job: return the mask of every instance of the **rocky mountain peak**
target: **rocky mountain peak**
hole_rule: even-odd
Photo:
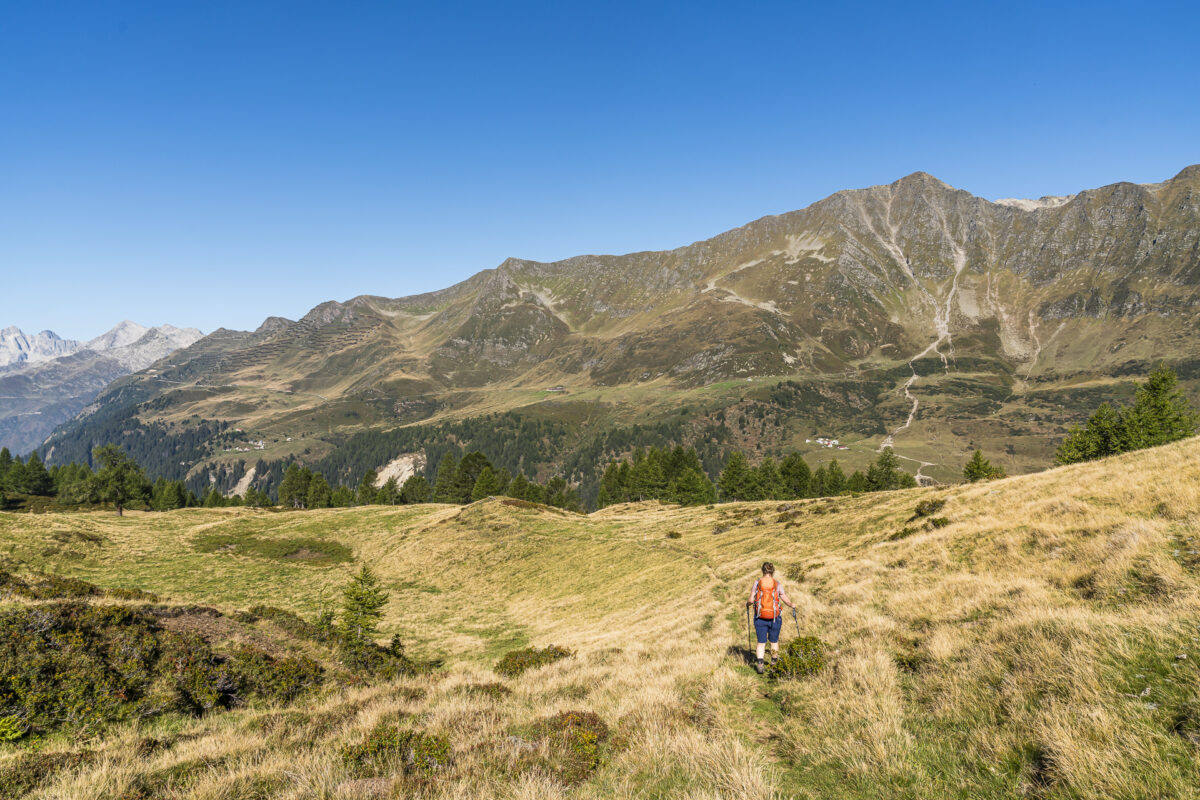
[[[81,347],[81,342],[63,339],[53,332],[46,329],[34,335],[28,335],[16,326],[9,326],[0,331],[0,369],[20,367],[25,364],[42,362],[73,352]]]
[[[86,348],[99,351],[132,345],[146,334],[150,328],[128,320],[124,320],[105,333],[87,342]]]

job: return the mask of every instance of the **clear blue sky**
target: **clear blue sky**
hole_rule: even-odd
[[[299,316],[321,301],[366,293],[399,296],[443,287],[512,256],[550,260],[586,253],[677,247],[768,214],[799,208],[840,189],[888,182],[919,169],[987,198],[1067,193],[1120,180],[1159,181],[1200,160],[1200,14],[1195,3],[756,3],[600,3],[192,2],[0,2],[0,324],[88,339],[125,317],[149,324],[254,328],[268,315]]]

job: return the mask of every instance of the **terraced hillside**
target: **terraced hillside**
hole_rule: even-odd
[[[247,457],[316,461],[338,450],[353,433],[472,418],[512,409],[532,418],[571,420],[572,438],[544,452],[538,470],[558,469],[600,432],[673,420],[689,423],[672,442],[688,445],[711,437],[714,424],[757,454],[809,447],[804,440],[825,434],[855,445],[841,459],[859,468],[885,443],[937,480],[949,481],[973,446],[988,449],[1013,473],[1045,467],[1058,437],[1103,399],[1128,393],[1131,379],[1163,359],[1193,383],[1200,374],[1200,169],[1199,164],[1158,185],[1121,183],[1050,201],[987,201],[919,172],[884,186],[839,192],[802,210],[760,219],[710,239],[669,251],[578,257],[548,264],[513,258],[443,291],[397,299],[369,296],[319,305],[298,322],[271,317],[255,332],[220,331],[106,391],[88,416],[59,430],[45,449],[51,461],[85,457],[98,442],[175,435],[198,420],[223,422],[245,432],[238,442],[216,441],[170,468],[194,475]],[[782,404],[771,391],[789,380],[804,403]],[[351,481],[380,464],[360,464]]]
[[[51,768],[29,797],[296,798],[434,797],[851,798],[1185,798],[1200,793],[1200,575],[1200,438],[1103,461],[952,489],[920,489],[871,496],[682,509],[655,505],[618,506],[585,517],[493,498],[464,507],[422,506],[283,513],[234,509],[141,514],[0,515],[0,552],[10,573],[46,571],[112,588],[155,591],[161,604],[206,604],[250,630],[213,626],[213,637],[268,635],[276,622],[234,612],[264,603],[311,617],[363,562],[376,568],[390,593],[384,634],[398,633],[416,660],[441,662],[431,673],[321,690],[283,708],[262,700],[200,717],[167,715],[100,729],[91,737],[52,733],[34,749]],[[764,558],[777,564],[799,608],[798,629],[827,643],[827,666],[812,677],[767,682],[746,666],[743,596]],[[529,645],[566,647],[573,655],[511,677],[496,672],[501,655]],[[0,777],[29,763],[30,753],[1,744]],[[9,599],[0,613],[30,603]]]

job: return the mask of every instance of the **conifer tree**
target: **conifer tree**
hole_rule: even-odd
[[[1174,371],[1164,365],[1160,365],[1137,390],[1133,406],[1122,415],[1125,431],[1122,450],[1133,450],[1156,446],[1194,435],[1197,429],[1198,416],[1179,389],[1177,376]]]
[[[631,473],[630,499],[637,501],[657,499],[663,496],[666,488],[666,480],[661,453],[657,448],[652,448],[632,466]]]
[[[309,491],[309,487],[312,477],[311,472],[294,463],[288,466],[279,488],[279,499],[280,505],[297,509],[301,509],[307,506]]]
[[[1125,423],[1119,411],[1109,403],[1104,402],[1082,427],[1077,426],[1072,429],[1056,451],[1056,461],[1061,464],[1075,463],[1104,457],[1123,452],[1126,439]]]
[[[825,495],[832,496],[840,494],[846,490],[846,485],[847,479],[836,459],[833,459],[827,467],[824,482]]]
[[[812,487],[812,472],[801,454],[797,452],[792,452],[785,458],[780,467],[780,474],[786,492],[789,499],[803,498],[811,495]]]
[[[306,506],[308,509],[330,508],[332,503],[332,489],[323,475],[316,473],[310,478]]]
[[[491,465],[486,465],[480,473],[473,488],[471,496],[471,501],[477,501],[488,497],[497,495],[501,493],[502,486],[501,479],[498,473],[493,469]]]
[[[966,481],[973,483],[978,481],[995,479],[1005,477],[1004,469],[994,465],[982,455],[982,451],[977,449],[963,469],[963,475]]]
[[[755,470],[756,495],[754,499],[763,500],[772,500],[785,499],[786,493],[781,475],[774,459],[767,455]]]
[[[892,449],[889,447],[880,452],[876,460],[869,468],[866,474],[867,487],[871,491],[887,491],[902,488],[909,488],[915,485],[915,478],[899,468],[899,460]]]
[[[25,485],[26,469],[22,459],[19,455],[14,457],[6,473],[5,485],[10,492],[15,493],[25,493]]]
[[[725,468],[719,478],[718,485],[722,498],[735,501],[749,499],[754,489],[751,471],[744,454],[739,451],[734,451],[730,456]]]
[[[671,482],[667,492],[667,499],[685,506],[700,505],[715,503],[717,498],[716,488],[702,471],[690,467],[685,469]]]
[[[431,489],[424,475],[418,473],[408,477],[399,491],[399,501],[404,504],[416,504],[429,502],[431,494]]]
[[[458,471],[454,485],[455,502],[464,504],[472,501],[472,496],[476,482],[484,469],[492,466],[486,457],[479,450],[466,454],[458,466]]]
[[[401,491],[398,486],[397,479],[393,476],[388,478],[376,493],[375,503],[383,505],[394,505],[401,502]]]
[[[814,472],[811,484],[811,496],[818,497],[828,496],[825,488],[827,483],[827,471],[825,467],[821,466]]]
[[[355,502],[360,505],[367,505],[376,503],[378,475],[374,469],[368,469],[364,474],[358,486],[356,493]]]
[[[506,489],[505,494],[510,497],[523,500],[533,500],[529,495],[530,491],[530,483],[522,472],[518,472]]]
[[[98,495],[101,500],[113,503],[118,515],[123,515],[123,510],[131,503],[141,500],[148,492],[149,486],[144,474],[135,461],[116,445],[108,444],[93,450],[93,461],[101,466],[95,477]]]
[[[618,462],[614,461],[608,464],[601,478],[597,503],[601,507],[628,501],[627,491],[620,483],[620,466]],[[622,461],[620,465],[626,463]],[[522,478],[518,474],[518,479]]]
[[[347,660],[357,665],[369,663],[371,648],[378,636],[378,626],[389,596],[372,570],[365,563],[343,591],[342,615],[338,627],[346,652]]]
[[[437,474],[433,490],[432,500],[436,503],[457,503],[455,488],[458,476],[458,465],[453,452],[446,452],[438,466]]]
[[[8,473],[13,463],[13,457],[7,446],[0,448],[0,489],[6,485],[5,481]]]
[[[36,451],[30,454],[28,462],[25,466],[24,491],[28,494],[40,496],[49,496],[53,490],[53,481]]]

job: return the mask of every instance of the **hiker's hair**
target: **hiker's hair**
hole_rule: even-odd
[[[774,565],[769,561],[763,563],[762,568],[762,573],[765,575],[773,575],[774,571]]]

